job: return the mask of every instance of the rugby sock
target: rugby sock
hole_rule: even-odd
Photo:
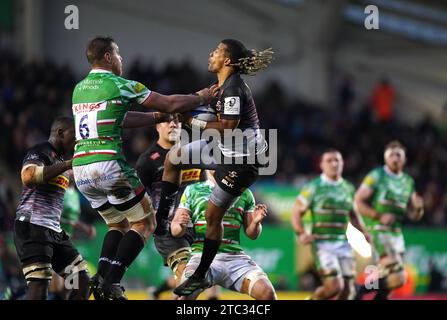
[[[380,278],[379,281],[379,288],[377,293],[374,298],[374,300],[387,300],[388,298],[389,293],[390,295],[391,290],[389,290],[386,278]]]
[[[120,242],[123,237],[123,233],[117,230],[110,230],[105,235],[101,252],[98,265],[98,269],[97,273],[104,278],[111,264],[111,263],[115,256]]]
[[[175,198],[180,185],[166,181],[162,181],[161,192],[160,199],[157,212],[156,217],[157,224],[160,224],[164,218],[164,220],[168,219],[169,212],[174,204]]]
[[[195,275],[196,275],[201,278],[205,278],[206,273],[208,270],[219,248],[221,241],[222,240],[215,240],[207,238],[205,238],[204,242],[203,251],[200,263],[196,270],[195,271]]]
[[[127,269],[135,259],[144,247],[144,242],[142,238],[139,233],[131,229],[123,237],[119,244],[116,255],[110,267],[107,275],[104,282],[111,284],[114,283],[119,283],[123,277]]]

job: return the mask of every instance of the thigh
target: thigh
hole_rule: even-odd
[[[65,274],[70,274],[73,270],[66,270],[79,255],[79,253],[65,232],[58,235],[60,236],[58,240],[54,246],[54,252],[53,256],[52,261],[53,270],[57,273],[62,276]]]
[[[341,267],[336,253],[333,249],[331,243],[323,242],[313,244],[313,248],[315,261],[317,270],[322,277],[341,277],[342,275]]]
[[[228,257],[229,261],[226,261],[227,276],[226,279],[226,288],[234,290],[238,292],[244,293],[242,290],[245,279],[251,280],[249,286],[251,288],[259,278],[264,278],[268,280],[267,276],[260,266],[257,265],[255,261],[251,259],[251,257],[245,254],[241,253],[242,254],[230,255]]]
[[[106,191],[102,188],[102,184],[109,180],[113,180],[113,175],[106,171],[109,161],[104,161],[106,162],[101,162],[89,164],[81,166],[73,166],[73,172],[75,183],[78,189],[89,202],[92,208],[96,209],[104,205],[108,202],[107,195]]]
[[[16,221],[14,225],[14,241],[18,256],[22,266],[25,266],[35,262],[51,262],[53,254],[53,240],[51,236],[51,230],[47,228],[36,225],[26,222]]]
[[[199,168],[204,169],[215,170],[217,167],[215,158],[213,154],[214,149],[210,146],[210,142],[204,139],[200,139],[192,142],[181,146],[179,151],[175,153],[170,153],[170,161],[175,165],[180,165],[181,169],[185,170],[193,168]]]
[[[244,190],[251,186],[258,178],[258,169],[255,165],[245,164],[220,164],[216,169],[216,182],[219,187],[226,192],[236,197],[240,196]]]

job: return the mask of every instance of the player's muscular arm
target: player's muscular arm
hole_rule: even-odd
[[[411,195],[411,209],[409,213],[409,218],[413,221],[418,221],[423,217],[424,211],[424,205],[423,198],[420,196],[415,192]]]
[[[302,221],[302,216],[303,216],[307,209],[299,199],[297,199],[292,210],[292,226],[296,234],[300,235],[304,233],[305,231]]]
[[[171,223],[171,232],[172,236],[177,237],[182,237],[185,233],[187,228],[187,224],[189,223],[191,219],[190,216],[190,212],[186,209],[182,208],[178,208],[173,219]]]
[[[258,204],[253,212],[246,213],[244,216],[244,229],[246,234],[250,239],[254,240],[258,238],[262,231],[262,220],[266,217],[267,213],[267,209],[266,205],[262,204]]]
[[[366,229],[365,225],[361,216],[355,208],[353,211],[352,209],[349,215],[351,224],[358,230],[363,233],[368,242],[370,242],[371,238]]]
[[[167,113],[157,112],[140,112],[130,111],[127,112],[122,124],[122,128],[137,128],[147,126],[154,126],[158,123],[171,121],[173,118],[173,116]]]
[[[217,96],[218,89],[218,85],[214,85],[209,88],[202,89],[195,94],[187,95],[165,95],[152,91],[148,98],[143,102],[143,106],[148,108],[152,108],[162,112],[169,113],[182,113],[192,109],[197,106],[210,103],[213,97]]]
[[[295,232],[299,237],[300,242],[304,245],[311,243],[314,239],[313,235],[306,233],[306,231],[303,224],[302,217],[305,213],[307,209],[307,206],[303,204],[301,200],[298,198],[295,203],[292,213],[292,226]]]
[[[72,160],[68,160],[63,162],[47,166],[43,166],[35,164],[27,164],[22,168],[21,173],[21,179],[23,184],[29,187],[35,186],[35,185],[44,183],[50,179],[72,168]]]
[[[380,216],[376,210],[369,205],[369,201],[371,198],[373,194],[373,190],[369,187],[361,186],[357,191],[355,195],[354,204],[358,211],[361,215],[369,217],[373,219],[379,219]]]

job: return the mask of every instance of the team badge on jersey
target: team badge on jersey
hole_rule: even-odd
[[[232,97],[226,97],[224,100],[224,109],[223,113],[229,115],[239,115],[240,113],[240,97],[236,96]]]

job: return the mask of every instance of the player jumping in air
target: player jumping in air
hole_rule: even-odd
[[[175,199],[175,195],[179,187],[181,170],[188,166],[212,169],[216,170],[216,184],[207,206],[206,216],[207,228],[201,261],[194,274],[173,291],[178,295],[188,295],[200,288],[207,287],[205,275],[219,248],[223,234],[222,218],[235,199],[242,194],[244,190],[254,183],[258,176],[259,164],[248,161],[249,157],[259,156],[267,152],[267,144],[260,130],[260,126],[255,104],[250,89],[240,76],[244,74],[252,74],[267,67],[272,59],[272,51],[268,50],[260,52],[249,50],[239,41],[232,39],[225,39],[220,42],[216,49],[210,53],[209,58],[208,70],[217,75],[218,84],[220,88],[217,100],[212,103],[220,115],[220,121],[210,122],[190,118],[186,120],[193,128],[204,129],[217,129],[221,134],[221,139],[219,146],[222,164],[216,163],[216,155],[212,155],[207,140],[198,140],[179,148],[172,149],[166,158],[160,202],[157,212],[157,223],[167,226],[167,218]],[[202,155],[199,165],[184,162],[176,163],[172,159],[184,155]],[[244,133],[244,139],[239,143],[233,143],[224,138],[226,134],[232,134],[237,127]],[[163,229],[159,227],[161,232],[167,232],[167,227]]]
[[[215,258],[206,274],[206,279],[208,286],[219,285],[225,288],[246,294],[258,300],[276,300],[276,293],[270,281],[264,272],[249,256],[244,253],[240,243],[240,232],[242,228],[248,237],[253,240],[259,237],[262,231],[262,221],[267,214],[267,207],[261,204],[256,205],[252,192],[246,188],[225,213],[223,217],[223,225],[224,229],[223,238]],[[207,226],[205,215],[209,199],[213,192],[214,180],[210,174],[210,180],[189,185],[182,194],[181,201],[171,225],[172,236],[182,236],[186,232],[188,224],[192,221],[196,235],[192,248],[192,255],[186,266],[182,279],[184,281],[193,274],[201,260]],[[195,299],[204,288],[200,288],[189,295],[186,299]]]
[[[155,208],[157,209],[160,197],[162,178],[165,159],[168,152],[175,144],[179,143],[181,126],[177,119],[171,120],[173,121],[160,123],[156,125],[156,129],[159,135],[158,141],[151,146],[140,156],[135,167],[141,180],[152,199]],[[190,256],[190,248],[194,238],[194,232],[192,228],[188,228],[182,237],[174,237],[170,234],[154,236],[154,243],[157,250],[162,256],[165,264],[170,267],[174,275],[174,279],[167,279],[154,295],[158,295],[162,291],[175,288],[179,284],[183,271]],[[206,171],[196,168],[186,170],[182,170],[181,185],[173,208],[177,207],[184,189],[188,185],[200,181],[206,180]],[[173,209],[167,218],[171,221],[175,213]]]
[[[159,113],[127,112],[132,102],[164,112],[184,112],[210,101],[217,92],[216,86],[204,89],[195,94],[187,95],[173,95],[167,96],[151,91],[141,83],[122,78],[122,61],[117,44],[111,37],[96,37],[88,43],[86,54],[91,70],[87,77],[77,84],[73,92],[72,103],[77,142],[73,159],[73,168],[76,184],[81,193],[88,199],[92,207],[98,211],[109,227],[109,231],[105,236],[98,266],[98,273],[92,278],[91,287],[96,298],[105,299],[126,299],[120,282],[126,270],[138,255],[156,227],[153,207],[134,169],[127,163],[123,154],[121,136],[122,128],[130,128],[154,125],[168,120],[167,116]]]
[[[370,238],[365,232],[361,218],[353,209],[353,203],[355,188],[350,182],[342,178],[343,164],[343,158],[339,151],[332,149],[322,153],[320,166],[322,170],[321,176],[308,183],[299,194],[294,207],[292,217],[292,225],[302,245],[312,244],[315,262],[323,284],[316,289],[312,296],[313,300],[318,300],[335,298],[340,300],[353,299],[355,292],[354,282],[355,270],[355,261],[351,246],[347,241],[346,232],[348,222],[365,234],[366,239]],[[303,226],[302,216],[310,209],[312,221],[312,230],[310,234]]]
[[[56,119],[52,124],[50,137],[48,141],[35,146],[28,151],[24,159],[21,174],[23,188],[14,226],[14,240],[18,255],[23,267],[23,272],[28,284],[28,288],[25,299],[30,300],[41,300],[47,298],[49,283],[52,277],[52,269],[74,286],[73,299],[88,299],[88,277],[86,263],[71,242],[68,235],[61,229],[60,220],[63,207],[64,194],[69,184],[68,171],[72,166],[72,160],[64,160],[66,156],[71,155],[75,142],[74,136],[73,119],[64,117]]]
[[[374,299],[379,300],[387,299],[390,292],[404,285],[406,281],[406,275],[404,270],[403,257],[405,250],[404,239],[401,228],[402,221],[410,204],[412,209],[409,213],[409,218],[414,221],[421,219],[424,213],[423,200],[416,192],[413,178],[402,171],[406,161],[405,147],[399,141],[392,141],[386,146],[384,154],[385,165],[372,170],[364,179],[355,196],[355,202],[359,212],[363,215],[368,231],[372,234],[374,258],[379,267],[378,289],[366,284],[359,288],[357,299],[361,299],[364,294],[371,291],[377,291]]]

